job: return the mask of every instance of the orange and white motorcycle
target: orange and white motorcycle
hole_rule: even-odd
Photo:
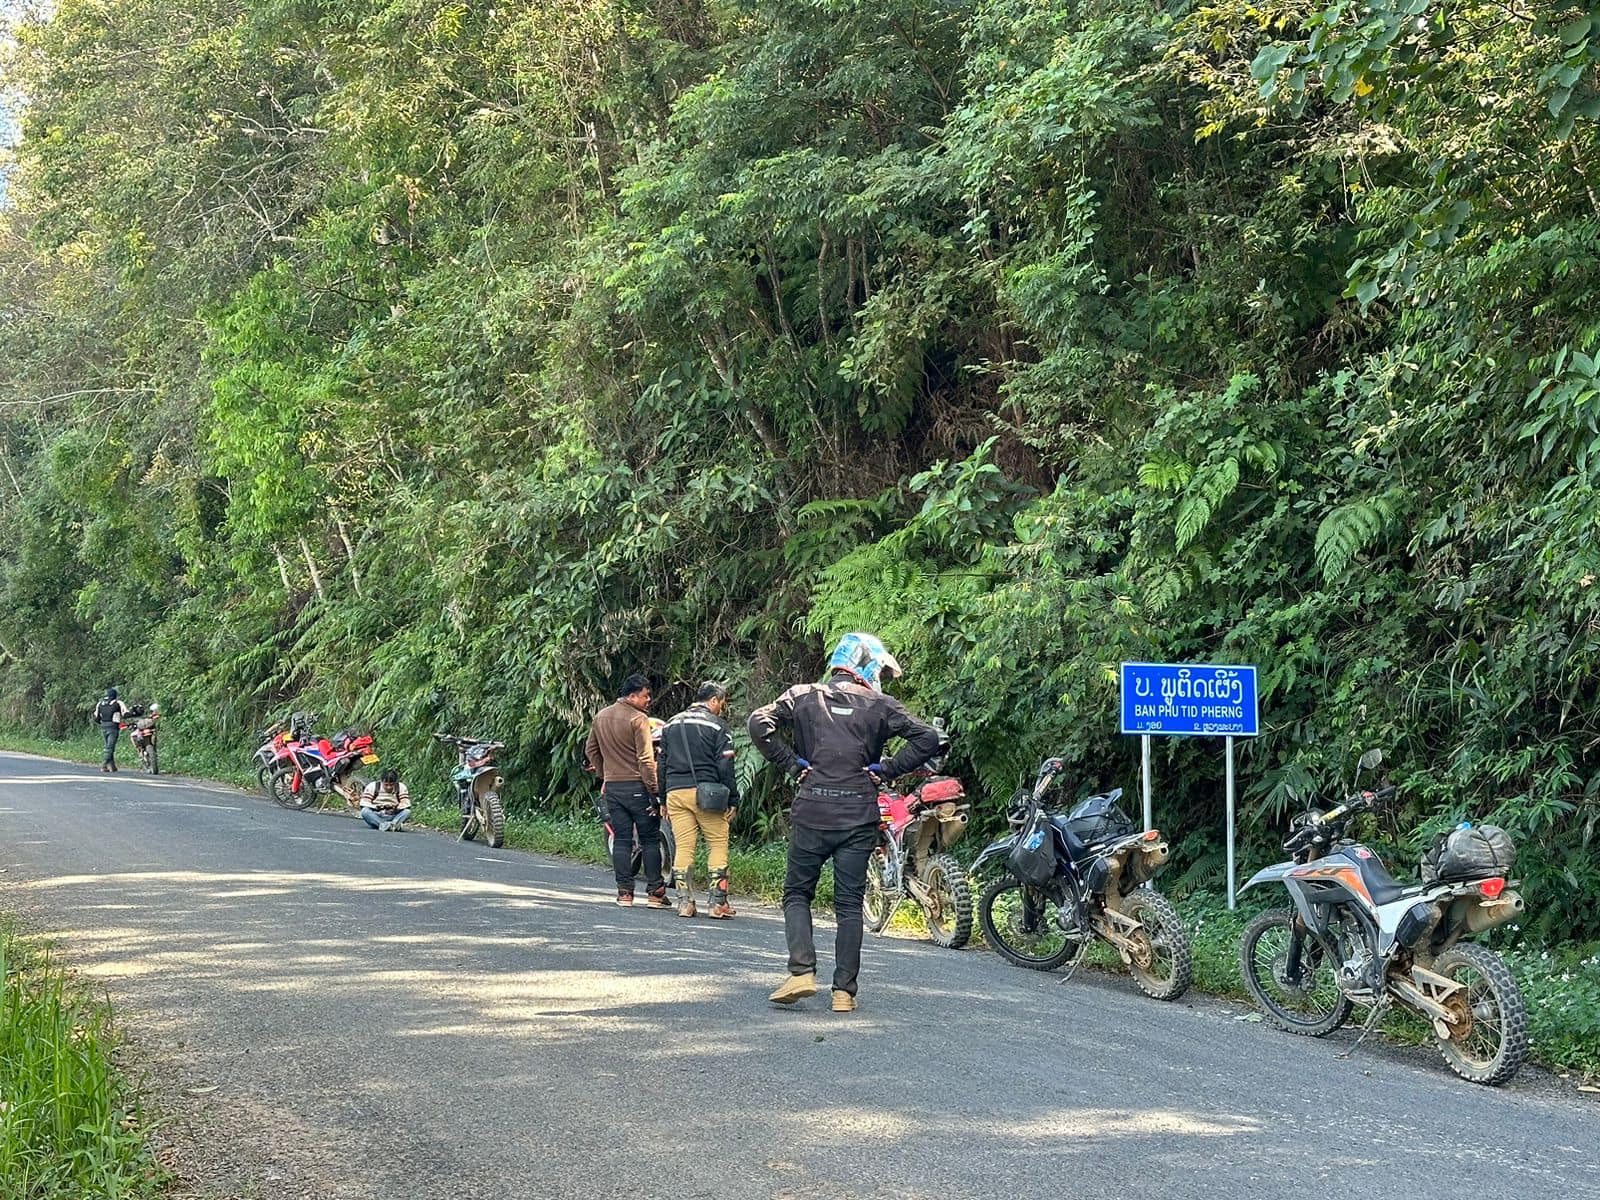
[[[1391,785],[1352,793],[1342,804],[1326,812],[1312,810],[1296,818],[1285,846],[1292,859],[1258,871],[1245,887],[1281,882],[1293,905],[1264,912],[1245,929],[1240,947],[1245,986],[1269,1021],[1288,1032],[1320,1038],[1346,1023],[1355,1004],[1370,1006],[1369,1032],[1392,1004],[1409,1009],[1429,1022],[1442,1057],[1459,1076],[1478,1083],[1499,1086],[1514,1076],[1528,1054],[1527,1006],[1513,976],[1497,953],[1466,939],[1517,918],[1525,906],[1507,876],[1516,855],[1509,838],[1497,827],[1464,825],[1445,837],[1424,858],[1422,883],[1403,885],[1392,878],[1375,851],[1344,836],[1349,821],[1395,793]],[[1362,756],[1357,773],[1373,770],[1383,759],[1375,749]]]

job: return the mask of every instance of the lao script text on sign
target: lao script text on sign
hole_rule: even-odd
[[[1121,733],[1142,735],[1257,736],[1258,730],[1256,667],[1247,665],[1122,663],[1121,668]]]

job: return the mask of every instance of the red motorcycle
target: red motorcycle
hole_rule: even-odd
[[[973,926],[973,901],[970,881],[962,866],[948,851],[964,836],[971,807],[958,778],[939,775],[947,742],[938,756],[908,778],[913,786],[904,791],[881,783],[878,801],[881,819],[878,844],[869,860],[863,910],[865,928],[879,933],[887,924],[903,899],[910,898],[922,911],[931,939],[942,948],[961,948],[970,940]],[[943,732],[942,720],[934,723]]]
[[[381,759],[373,748],[372,735],[346,729],[330,738],[318,737],[283,743],[284,757],[274,769],[268,784],[269,793],[275,802],[286,808],[302,810],[314,803],[318,796],[337,793],[351,809],[359,806],[360,796],[371,781],[356,768],[377,764]]]
[[[137,707],[130,709],[120,727],[129,731],[130,741],[145,770],[152,775],[159,774],[157,731],[161,715],[159,705],[152,703],[147,710]]]
[[[290,746],[315,739],[316,714],[296,711],[286,718],[278,720],[257,734],[258,746],[253,757],[257,767],[258,784],[267,795],[272,796],[271,779],[278,770],[292,769],[293,761]]]

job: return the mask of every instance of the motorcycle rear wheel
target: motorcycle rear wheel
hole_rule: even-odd
[[[1325,962],[1322,948],[1308,936],[1302,939],[1301,984],[1290,983],[1284,975],[1295,919],[1289,909],[1272,909],[1258,916],[1246,929],[1241,940],[1241,970],[1246,989],[1269,1022],[1288,1033],[1322,1038],[1347,1022],[1353,1004],[1339,989],[1331,965]]]
[[[1171,1001],[1181,996],[1190,986],[1193,971],[1192,952],[1186,930],[1177,911],[1169,900],[1149,887],[1139,887],[1123,901],[1127,914],[1140,921],[1149,944],[1151,961],[1149,967],[1141,967],[1137,961],[1130,963],[1130,972],[1136,984],[1144,994],[1156,1000]]]
[[[1438,1049],[1450,1068],[1464,1079],[1495,1087],[1509,1081],[1519,1070],[1529,1051],[1526,1002],[1513,976],[1498,955],[1483,946],[1461,942],[1440,955],[1431,969],[1463,986],[1470,1020],[1457,1037],[1437,1039]]]
[[[302,778],[299,792],[293,791],[294,771],[277,771],[271,777],[268,784],[268,793],[276,804],[291,810],[301,811],[311,807],[316,801],[315,789]]]
[[[495,792],[487,792],[476,800],[474,806],[475,814],[476,834],[491,848],[503,847],[505,818],[499,795]]]
[[[921,877],[925,888],[938,907],[933,911],[924,907],[924,915],[931,939],[941,947],[955,949],[963,948],[971,938],[973,923],[973,904],[970,881],[961,865],[949,854],[939,854],[930,859]]]
[[[899,873],[889,857],[896,852],[887,833],[880,832],[878,843],[869,857],[867,865],[865,894],[863,900],[863,920],[865,929],[873,933],[879,933],[885,928],[899,904],[902,892],[889,886],[890,880]]]
[[[1056,919],[1060,906],[1054,899],[1038,889],[1026,886],[1007,872],[991,882],[981,896],[978,906],[978,919],[987,943],[1012,964],[1029,969],[1046,971],[1058,968],[1083,952],[1088,941],[1069,938]]]

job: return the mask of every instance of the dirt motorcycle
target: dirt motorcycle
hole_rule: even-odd
[[[505,748],[505,743],[463,738],[436,732],[435,738],[455,749],[459,761],[451,776],[463,824],[457,841],[476,837],[492,848],[500,848],[504,844],[505,817],[501,796],[504,780],[496,761],[496,751]]]
[[[286,718],[278,720],[256,735],[259,744],[253,756],[259,787],[270,796],[270,781],[275,771],[292,765],[292,757],[288,749],[290,744],[315,739],[316,714],[296,711]]]
[[[1121,789],[1087,798],[1064,815],[1050,813],[1044,806],[1045,795],[1065,764],[1055,757],[1043,764],[1033,787],[1013,796],[1007,815],[1014,832],[987,847],[972,866],[975,876],[989,863],[1004,863],[1004,871],[987,886],[978,903],[978,919],[987,942],[1012,964],[1036,970],[1052,970],[1067,964],[1074,971],[1097,938],[1115,950],[1145,996],[1170,1001],[1182,995],[1192,980],[1192,953],[1187,933],[1172,904],[1147,884],[1170,856],[1159,830],[1139,832],[1118,806]]]
[[[140,707],[133,707],[127,714],[128,718],[121,723],[121,728],[129,731],[130,742],[138,756],[145,771],[153,775],[159,774],[158,742],[157,733],[160,717],[159,709],[153,707],[148,711]]]
[[[1356,1003],[1371,1007],[1363,1038],[1396,1003],[1428,1021],[1442,1057],[1459,1076],[1479,1084],[1501,1085],[1513,1077],[1528,1054],[1527,1011],[1521,991],[1501,958],[1488,948],[1461,940],[1519,918],[1525,905],[1507,877],[1516,855],[1508,836],[1493,826],[1464,826],[1442,839],[1423,859],[1423,883],[1403,886],[1392,878],[1376,852],[1344,836],[1350,820],[1395,794],[1392,785],[1354,791],[1362,773],[1380,765],[1383,755],[1374,749],[1361,757],[1352,791],[1342,804],[1326,812],[1313,809],[1295,818],[1284,846],[1291,859],[1257,872],[1244,887],[1281,882],[1294,905],[1265,912],[1245,929],[1240,947],[1245,986],[1266,1018],[1281,1029],[1306,1036],[1325,1036],[1346,1023]]]
[[[922,912],[932,941],[945,948],[962,948],[970,940],[973,922],[972,888],[966,872],[948,851],[964,836],[971,810],[960,780],[939,774],[948,743],[943,744],[940,755],[910,777],[915,784],[904,792],[881,784],[878,799],[881,818],[878,843],[869,861],[863,911],[865,927],[875,933],[882,930],[907,894]]]
[[[372,735],[346,729],[330,738],[315,738],[284,744],[285,758],[275,767],[268,784],[269,793],[276,802],[286,808],[302,810],[313,804],[320,795],[338,794],[352,810],[359,807],[360,796],[371,781],[356,768],[377,764],[381,757],[374,751]]]

